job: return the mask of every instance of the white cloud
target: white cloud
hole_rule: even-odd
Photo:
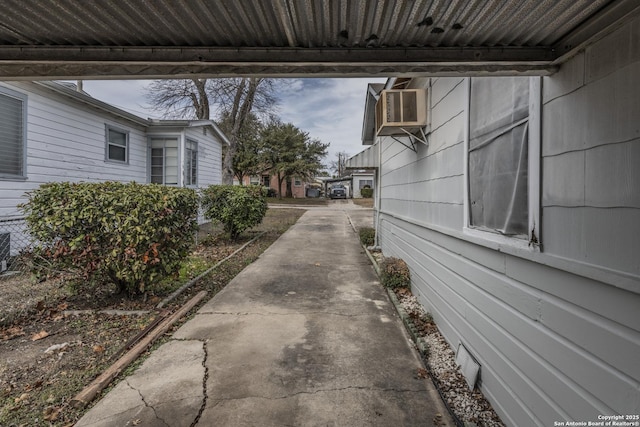
[[[335,79],[304,79],[302,87],[297,82],[302,79],[296,79],[297,91],[287,91],[286,96],[282,99],[279,114],[283,121],[290,122],[299,128],[309,133],[312,138],[317,138],[326,143],[330,143],[328,161],[333,160],[338,152],[344,151],[352,155],[362,151],[361,138],[362,122],[364,114],[364,107],[367,84],[374,82],[384,82],[386,79],[337,78]]]
[[[161,114],[153,111],[146,101],[144,88],[152,81],[148,80],[128,80],[106,81],[99,80],[95,81],[83,81],[83,90],[95,98],[142,117],[146,117],[159,118]]]
[[[309,133],[310,137],[319,139],[324,143],[330,143],[329,154],[326,159],[327,163],[335,158],[338,152],[346,152],[352,155],[362,151],[361,132],[367,83],[383,82],[387,79],[375,78],[296,78],[283,80],[279,86],[281,100],[277,113],[283,121],[292,123],[302,130]],[[119,81],[84,81],[84,90],[96,98],[142,117],[157,118],[161,115],[151,109],[146,100],[144,88],[149,84],[150,80],[123,80]]]

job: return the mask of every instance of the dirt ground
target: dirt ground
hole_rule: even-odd
[[[367,208],[372,208],[374,204],[374,202],[373,198],[354,198],[352,200],[354,204]]]
[[[261,233],[266,233],[164,307],[172,312],[201,290],[208,290],[207,300],[212,297],[246,266],[252,262],[305,212],[295,209],[274,209],[268,211],[263,223],[258,227],[244,233],[237,242],[229,242],[222,238],[218,229],[203,228],[198,238],[199,244],[178,280],[169,281],[160,292],[133,299],[114,293],[115,288],[92,289],[82,284],[71,285],[71,281],[64,277],[51,278],[40,283],[34,282],[28,273],[0,279],[0,425],[5,427],[18,426],[72,426],[84,413],[68,405],[71,399],[118,358],[132,343],[132,338],[141,333],[161,312],[154,307],[175,289],[215,264]],[[136,368],[134,363],[125,373]]]

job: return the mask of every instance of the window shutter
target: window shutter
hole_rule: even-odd
[[[23,112],[24,104],[22,100],[13,97],[0,94],[0,175],[23,176],[24,172],[23,168],[24,156]]]

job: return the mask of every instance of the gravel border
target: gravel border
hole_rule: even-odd
[[[424,333],[418,330],[409,312],[413,315],[426,318],[427,313],[414,295],[410,293],[408,297],[400,299],[393,290],[387,288],[386,292],[399,315],[427,368],[429,375],[441,398],[458,427],[475,427],[479,426],[494,427],[505,427],[503,423],[478,388],[470,390],[464,377],[455,361],[455,353],[437,329],[437,324],[434,332]],[[380,268],[376,259],[365,246],[361,245],[372,263],[376,272],[380,277]]]

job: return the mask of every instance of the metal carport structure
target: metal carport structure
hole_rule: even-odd
[[[626,17],[640,13],[640,4],[633,0],[325,0],[260,0],[250,1],[224,0],[153,0],[84,1],[70,0],[5,0],[0,18],[0,80],[163,78],[252,75],[275,76],[324,76],[512,75],[517,74],[544,75],[553,73],[557,66],[602,33],[611,30]]]

